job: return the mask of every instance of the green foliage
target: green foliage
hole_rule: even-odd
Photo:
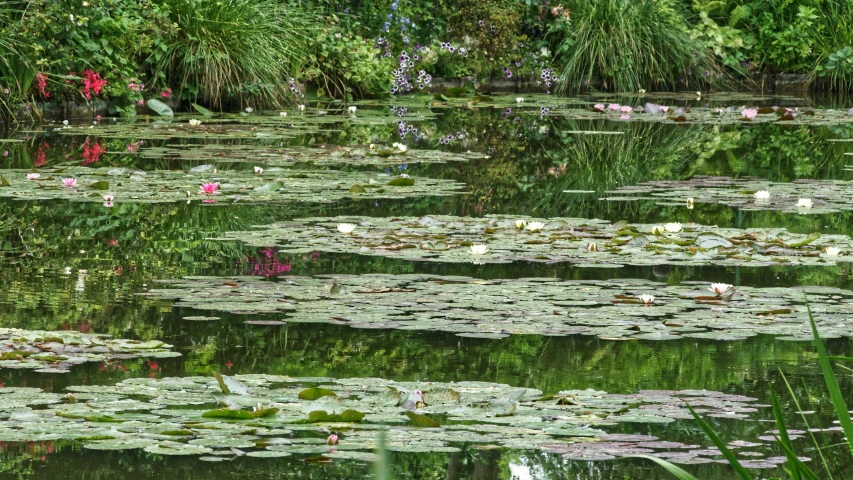
[[[302,9],[293,5],[284,6],[273,0],[168,0],[169,19],[177,25],[178,32],[157,45],[147,59],[148,67],[152,70],[154,83],[163,87],[173,85],[182,98],[218,106],[224,99],[236,98],[242,103],[278,104],[288,95],[286,79],[295,75],[299,59],[303,55],[312,27],[310,16]]]
[[[59,2],[48,0],[33,0],[26,4],[26,13],[9,13],[6,18],[13,20],[0,29],[0,37],[27,38],[27,44],[18,50],[20,57],[7,63],[17,74],[17,83],[21,92],[26,94],[33,86],[36,71],[44,72],[47,82],[44,92],[38,91],[37,98],[53,100],[73,99],[77,101],[86,100],[80,91],[82,85],[71,72],[93,71],[107,81],[100,95],[104,98],[123,100],[126,104],[141,98],[138,91],[128,88],[128,84],[137,79],[141,60],[160,44],[162,38],[170,35],[173,29],[169,24],[163,6],[150,0],[103,0],[77,3]]]
[[[391,74],[394,65],[391,59],[383,59],[374,47],[373,42],[353,33],[338,22],[336,16],[326,17],[326,25],[309,39],[305,65],[301,79],[309,82],[318,87],[318,96],[326,96],[350,100],[354,98],[385,93],[389,90]]]
[[[591,76],[600,76],[607,90],[634,91],[653,88],[672,89],[678,86],[698,88],[719,76],[719,70],[713,57],[700,41],[689,35],[686,20],[676,11],[655,0],[604,0],[596,2],[573,0],[566,3],[572,13],[572,31],[560,43],[557,62],[562,91],[573,91],[587,86]]]

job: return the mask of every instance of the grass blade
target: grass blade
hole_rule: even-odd
[[[797,399],[794,391],[783,372],[780,370],[780,374],[784,382],[793,401],[797,411],[800,412],[800,416],[806,428],[805,429],[809,434],[812,440],[812,442],[820,458],[826,472],[828,480],[834,480],[826,458],[823,454],[823,450],[820,446],[810,425],[808,419],[803,411],[804,410]]]
[[[786,456],[789,460],[789,466],[791,466],[791,471],[788,473],[793,477],[794,467],[798,473],[802,473],[802,478],[806,480],[820,480],[797,456],[789,441],[787,445],[780,441],[780,444],[785,452]]]
[[[637,458],[650,460],[656,463],[680,480],[698,480],[697,478],[679,467],[665,460],[649,455],[631,455],[620,458]]]
[[[788,462],[790,476],[792,480],[801,480],[800,468],[798,464],[798,460],[790,440],[779,403],[778,398],[772,387],[770,390],[772,406],[779,434],[779,440],[785,450],[785,454]]]
[[[721,452],[732,467],[742,480],[753,480],[753,478],[749,472],[742,466],[733,453],[713,430],[695,411],[688,403],[686,405],[688,409],[694,417],[697,422],[714,444]]]
[[[808,301],[806,299],[806,305],[810,323],[813,333],[815,345],[818,355],[821,368],[831,399],[851,452],[853,452],[853,423],[833,371],[827,354],[818,332]]]

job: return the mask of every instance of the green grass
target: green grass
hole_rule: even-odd
[[[660,89],[669,90],[682,87],[698,90],[709,80],[719,76],[719,69],[711,52],[688,34],[686,21],[677,11],[667,10],[654,0],[571,0],[564,5],[571,10],[572,24],[569,35],[564,38],[557,49],[556,61],[560,78],[559,92],[570,92],[585,88],[591,76],[600,76],[607,91],[630,91]]]
[[[217,107],[223,99],[237,99],[241,104],[262,105],[279,105],[288,97],[287,80],[297,69],[313,26],[312,18],[302,9],[271,0],[168,0],[170,16],[180,29],[176,37],[166,40],[146,62],[158,84],[175,88],[182,97]]]

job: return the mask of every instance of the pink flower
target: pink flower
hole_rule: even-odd
[[[138,101],[138,105],[144,105],[144,101],[143,99],[139,99]]]
[[[621,108],[621,112],[626,113],[631,113],[633,109],[629,106],[622,106]]]
[[[623,114],[619,117],[623,120],[630,120],[631,116],[627,114]]]
[[[742,116],[748,120],[752,120],[757,114],[757,110],[755,109],[746,109],[742,111]]]
[[[334,445],[338,444],[338,436],[335,434],[331,434],[327,439],[327,445]]]
[[[201,189],[202,189],[202,193],[210,195],[215,194],[218,189],[220,185],[218,182],[216,183],[206,183],[202,184]]]
[[[75,178],[69,177],[65,177],[61,179],[63,183],[66,187],[73,187],[77,184],[77,180]]]
[[[600,104],[594,104],[594,108],[598,110],[604,111],[606,105],[598,103]]]
[[[662,112],[666,113],[667,111],[668,113],[669,107],[667,106],[661,106],[660,108]]]
[[[618,104],[613,103],[608,105],[608,109],[612,111],[617,111],[622,107]]]

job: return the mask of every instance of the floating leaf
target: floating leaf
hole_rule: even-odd
[[[153,98],[146,101],[147,106],[152,110],[162,116],[166,116],[170,117],[175,116],[171,108],[160,100],[154,99]]]
[[[243,410],[237,410],[224,408],[222,409],[216,409],[207,411],[202,414],[202,417],[207,418],[216,418],[239,419],[251,419],[255,418],[250,412]]]
[[[389,186],[413,186],[415,183],[415,179],[406,177],[400,177],[402,178],[397,178],[390,181],[388,183]]]
[[[438,422],[424,415],[419,414],[409,411],[404,411],[405,414],[415,426],[421,427],[434,428],[440,427]]]
[[[323,397],[328,396],[337,397],[337,395],[332,391],[324,388],[316,387],[304,390],[299,393],[298,398],[306,400],[316,400]]]
[[[89,188],[95,189],[98,190],[107,190],[111,187],[109,187],[109,182],[107,181],[100,181],[90,184]]]
[[[204,107],[201,106],[196,103],[191,103],[192,107],[199,113],[206,117],[212,117],[214,116],[213,112],[212,112]]]

